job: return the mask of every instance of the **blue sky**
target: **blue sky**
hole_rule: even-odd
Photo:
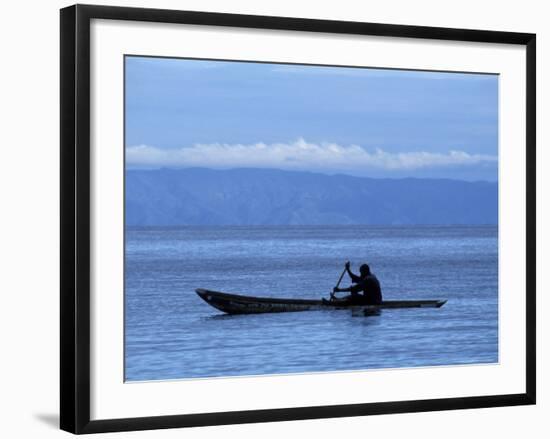
[[[261,167],[378,177],[429,177],[497,181],[498,170],[498,76],[491,75],[253,63],[133,57],[126,57],[126,136],[127,166],[131,168],[180,167],[197,166],[215,168]]]

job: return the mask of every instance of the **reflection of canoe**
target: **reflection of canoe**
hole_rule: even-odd
[[[366,305],[347,305],[341,301],[296,299],[257,297],[246,296],[213,291],[204,289],[196,289],[197,294],[210,305],[228,314],[246,314],[305,311],[335,309],[364,308]],[[423,308],[425,307],[436,308],[443,306],[446,302],[445,300],[408,300],[406,301],[384,301],[379,305],[368,305],[369,308],[385,309],[390,308]]]

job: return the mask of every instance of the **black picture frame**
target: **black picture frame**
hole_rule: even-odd
[[[535,312],[536,204],[535,168],[536,152],[536,38],[535,34],[352,22],[185,11],[82,5],[74,5],[61,10],[60,14],[61,156],[61,213],[60,358],[60,428],[77,434],[166,428],[281,421],[397,413],[536,404],[536,319]],[[501,395],[308,407],[143,417],[138,418],[90,420],[90,140],[90,23],[91,19],[125,20],[263,29],[444,40],[522,45],[526,47],[526,144],[527,170],[526,223],[526,358],[525,393]]]

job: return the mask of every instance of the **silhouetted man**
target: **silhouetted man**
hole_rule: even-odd
[[[370,271],[370,267],[366,264],[361,265],[359,277],[350,271],[350,262],[348,261],[345,265],[346,270],[352,281],[353,285],[347,288],[334,288],[334,292],[349,292],[352,294],[342,299],[343,300],[348,301],[352,304],[365,305],[374,305],[382,303],[382,297],[380,284],[376,276]],[[359,294],[362,290],[363,294]]]

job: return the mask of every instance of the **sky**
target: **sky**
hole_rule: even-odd
[[[498,75],[410,71],[344,67],[329,67],[265,63],[133,57],[125,59],[125,132],[126,164],[128,168],[171,168],[204,167],[217,169],[240,168],[272,168],[382,178],[408,177],[498,181]]]

